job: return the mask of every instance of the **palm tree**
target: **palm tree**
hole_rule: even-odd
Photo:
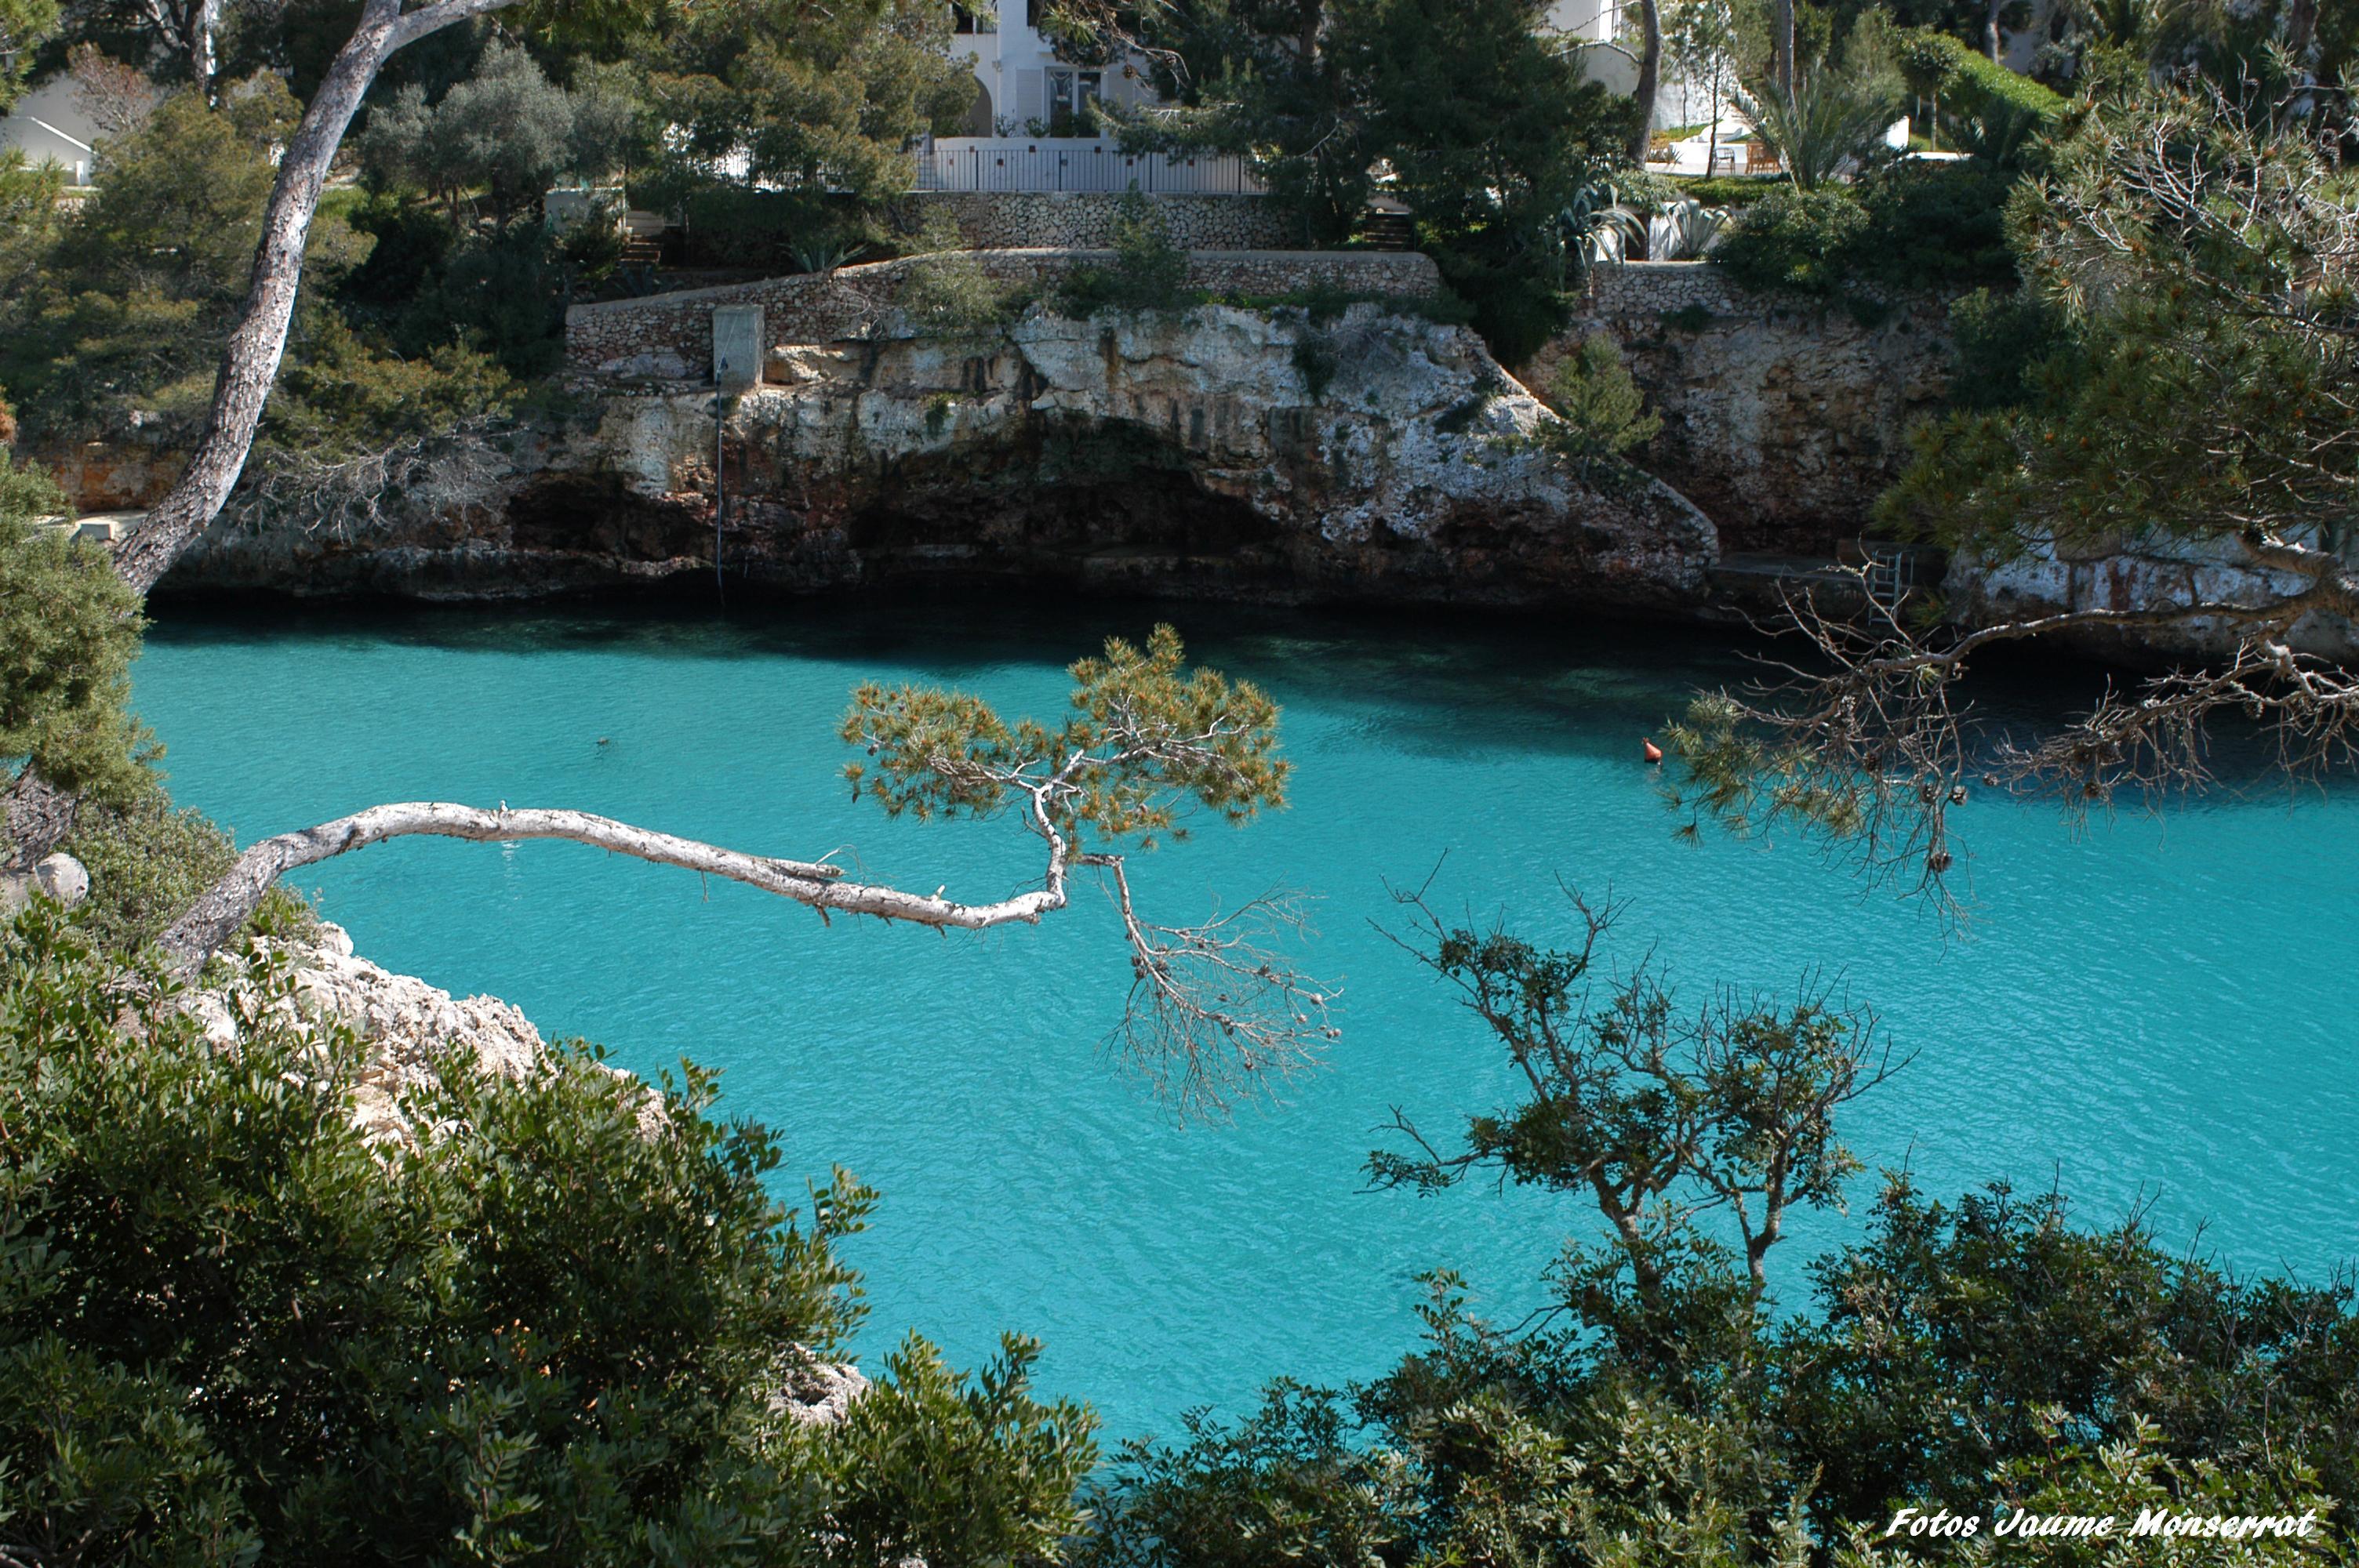
[[[1882,135],[1894,117],[1894,106],[1886,93],[1822,67],[1798,79],[1790,92],[1770,84],[1756,96],[1739,93],[1736,107],[1754,133],[1778,153],[1796,188],[1812,190],[1837,174],[1847,162],[1864,161],[1880,147]]]

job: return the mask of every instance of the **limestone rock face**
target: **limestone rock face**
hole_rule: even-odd
[[[1595,268],[1581,319],[1522,370],[1527,383],[1542,389],[1558,361],[1584,336],[1602,331],[1613,337],[1664,427],[1638,460],[1715,518],[1726,550],[1823,556],[1866,526],[1874,499],[1896,480],[1907,459],[1906,431],[1915,419],[1939,411],[1947,384],[1951,346],[1947,298],[1930,295],[1866,296],[1844,302],[1749,292],[1709,263],[1639,263]]]
[[[2241,562],[2232,543],[2156,537],[2060,555],[2046,546],[2011,561],[1992,564],[1963,554],[1952,560],[1942,586],[1955,618],[1965,626],[1985,625],[2071,610],[2147,611],[2196,604],[2260,604],[2298,592],[2305,584],[2297,575]],[[2155,628],[2082,631],[2066,636],[2089,654],[2139,664],[2220,654],[2235,646],[2239,631],[2228,622],[2195,618]],[[2343,661],[2359,660],[2359,626],[2342,617],[2314,611],[2294,623],[2287,642],[2297,651]]]
[[[763,384],[733,401],[725,435],[723,560],[732,578],[800,591],[926,578],[1003,578],[1203,597],[1680,607],[1701,600],[1719,544],[1712,521],[1669,487],[1635,473],[1612,485],[1586,486],[1529,439],[1552,416],[1466,330],[1363,304],[1320,324],[1297,312],[1223,308],[1080,320],[1040,313],[973,335],[917,331],[897,313],[855,338],[775,346]],[[174,582],[451,598],[507,596],[711,574],[714,529],[713,394],[673,384],[603,394],[593,418],[523,459],[502,503],[466,516],[394,519],[363,535],[230,533],[206,541]]]
[[[355,955],[349,936],[339,927],[324,924],[310,942],[258,945],[262,951],[284,959],[292,970],[293,996],[279,1003],[300,1024],[342,1023],[368,1044],[370,1059],[353,1099],[353,1119],[371,1135],[406,1141],[418,1133],[401,1117],[395,1099],[403,1089],[429,1084],[438,1066],[455,1053],[486,1071],[516,1079],[538,1070],[546,1059],[546,1044],[534,1024],[513,1005],[487,996],[461,1000],[414,977],[392,973]],[[236,1041],[235,1013],[223,989],[191,991],[184,1002],[216,1044],[227,1047]],[[231,987],[247,983],[242,972],[230,980]]]
[[[769,1400],[770,1411],[803,1426],[828,1426],[842,1421],[853,1403],[867,1392],[872,1383],[853,1363],[826,1363],[801,1345],[794,1345],[780,1358],[777,1389]]]

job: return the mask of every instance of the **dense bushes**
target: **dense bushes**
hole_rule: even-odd
[[[1949,289],[1977,287],[2010,287],[2016,281],[2016,269],[2006,230],[2006,209],[2015,181],[1989,166],[1969,162],[1947,165],[1901,163],[1871,172],[1853,188],[1868,219],[1854,250],[1854,275],[1897,287]]]
[[[153,790],[152,777],[140,760],[149,744],[144,732],[126,712],[130,665],[139,647],[137,600],[113,572],[103,549],[29,525],[29,514],[67,509],[52,483],[13,468],[0,452],[0,759],[18,760],[55,784],[112,805],[136,802]]]
[[[342,1031],[311,1035],[274,1005],[249,1009],[236,1050],[215,1050],[162,991],[99,962],[45,905],[0,933],[0,1552],[12,1561],[182,1563],[507,1561],[718,1563],[1002,1562],[1043,1549],[1072,1523],[1071,1490],[1092,1454],[1085,1414],[1027,1398],[1028,1346],[1017,1342],[979,1384],[959,1379],[913,1343],[853,1421],[820,1432],[799,1427],[776,1401],[800,1345],[828,1352],[860,1315],[852,1277],[832,1252],[870,1200],[841,1173],[799,1218],[766,1195],[777,1146],[757,1128],[711,1121],[712,1079],[692,1070],[652,1118],[646,1087],[572,1047],[519,1082],[450,1061],[430,1086],[397,1091],[409,1124],[439,1130],[423,1147],[367,1142],[348,1112],[364,1048]]]
[[[1738,212],[1709,258],[1747,287],[1832,296],[1858,282],[1896,287],[1947,289],[2012,286],[2017,274],[2004,223],[2012,180],[1995,169],[1973,162],[1942,166],[1901,164],[1873,171],[1850,187],[1832,186],[1808,192],[1784,189]]]
[[[1111,265],[1075,266],[1060,280],[1054,297],[1058,309],[1066,315],[1085,319],[1101,311],[1169,311],[1197,302],[1188,287],[1188,254],[1171,242],[1144,197],[1134,189],[1119,199],[1114,230],[1114,254]]]
[[[1855,273],[1861,239],[1869,227],[1866,211],[1850,193],[1837,188],[1809,191],[1788,189],[1736,214],[1708,259],[1742,285],[1757,289],[1784,289],[1820,295],[1835,294]]]

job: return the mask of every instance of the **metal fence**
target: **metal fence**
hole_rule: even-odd
[[[1093,138],[973,138],[939,141],[919,152],[916,189],[936,191],[1028,192],[1066,191],[1119,193],[1136,188],[1143,193],[1255,195],[1266,193],[1245,158],[1235,155],[1125,153],[1113,143]]]

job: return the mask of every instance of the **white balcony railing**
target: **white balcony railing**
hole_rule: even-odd
[[[916,189],[924,191],[1042,192],[1068,191],[1119,193],[1135,188],[1143,193],[1258,195],[1266,193],[1245,158],[1234,155],[1125,153],[1112,141],[1096,138],[974,137],[940,138],[919,151]]]

